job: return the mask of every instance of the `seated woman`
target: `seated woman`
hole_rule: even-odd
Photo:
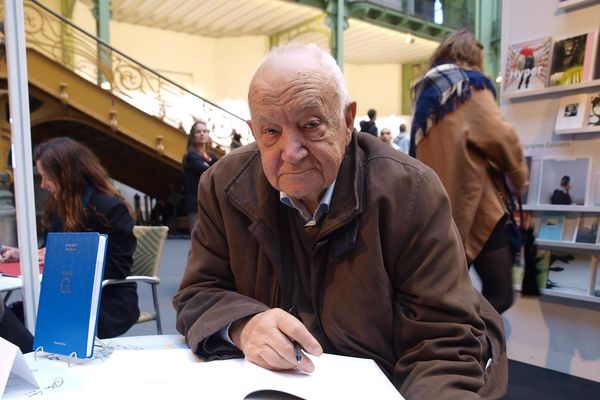
[[[104,275],[104,279],[123,279],[130,274],[133,261],[132,256],[136,246],[136,240],[133,232],[134,220],[133,211],[122,196],[113,186],[106,171],[89,148],[70,138],[60,137],[45,141],[37,147],[34,154],[36,166],[42,178],[41,188],[48,191],[42,222],[47,232],[70,232],[87,231],[108,234],[108,243]],[[97,332],[99,338],[113,337],[125,333],[139,318],[137,284],[133,284],[108,286],[102,290],[101,303]],[[18,258],[13,248],[3,247],[2,252],[5,256],[12,254],[12,259]]]

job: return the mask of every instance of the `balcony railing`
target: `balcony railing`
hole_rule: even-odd
[[[388,9],[400,12],[404,14],[416,17],[429,22],[436,22],[435,15],[435,0],[346,0],[350,3],[358,2],[369,3],[384,7]],[[465,28],[472,31],[474,26],[474,16],[465,9],[446,5],[445,4],[441,11],[443,18],[441,25],[454,29]]]
[[[214,144],[225,150],[230,147],[232,129],[241,134],[244,143],[250,140],[251,134],[246,122],[241,118],[203,98],[128,56],[78,27],[70,21],[34,0],[24,2],[26,41],[26,45],[36,50],[82,77],[139,109],[182,131],[188,131],[194,120],[201,119],[206,120]]]

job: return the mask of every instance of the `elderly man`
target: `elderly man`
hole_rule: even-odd
[[[461,241],[451,217],[450,203],[437,176],[431,169],[366,134],[352,132],[357,103],[349,101],[343,76],[332,57],[315,46],[289,45],[272,51],[257,71],[249,87],[250,123],[256,142],[228,154],[202,176],[200,186],[199,221],[193,231],[191,255],[178,292],[174,298],[178,330],[185,335],[192,350],[209,359],[240,356],[266,368],[277,370],[299,368],[310,373],[314,368],[309,358],[325,352],[374,359],[407,399],[472,399],[501,397],[506,389],[506,357],[500,317],[471,286]],[[297,361],[295,345],[301,346],[305,354]]]

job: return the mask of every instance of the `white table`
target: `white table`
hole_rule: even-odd
[[[6,296],[4,297],[4,301],[8,300],[8,298],[12,292],[12,291],[22,289],[22,279],[19,277],[12,277],[4,276],[0,273],[0,293],[6,292]]]
[[[280,372],[269,371],[241,359],[204,363],[188,349],[183,337],[176,335],[153,336],[123,337],[104,341],[104,347],[95,352],[94,357],[88,360],[75,360],[69,367],[65,358],[47,354],[27,354],[25,358],[41,388],[37,389],[22,380],[11,379],[2,399],[24,399],[41,397],[47,399],[92,399],[111,400],[124,399],[161,400],[184,398],[229,399],[251,399],[255,400],[278,399],[291,399],[282,392],[293,393],[307,399],[327,400],[337,398],[367,400],[404,400],[372,360],[326,355],[313,359],[316,369],[309,375],[296,371]]]
[[[66,357],[58,357],[52,354],[38,353],[36,357],[35,353],[26,353],[25,358],[41,389],[36,389],[31,385],[19,379],[10,379],[2,399],[24,399],[32,397],[55,398],[80,398],[77,393],[87,381],[92,379],[102,365],[115,350],[177,349],[184,349],[188,348],[182,335],[156,335],[152,336],[122,337],[103,340],[104,348],[96,347],[93,358],[79,360],[75,359],[69,364]]]

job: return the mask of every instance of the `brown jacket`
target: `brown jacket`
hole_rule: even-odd
[[[503,182],[497,179],[493,180],[488,170],[490,162],[499,169],[507,174],[513,184],[520,189],[527,183],[528,171],[518,137],[511,125],[504,120],[490,90],[473,90],[472,97],[454,111],[445,115],[441,121],[434,125],[418,144],[416,158],[433,168],[440,178],[448,194],[452,207],[452,215],[462,238],[468,261],[472,262],[480,252],[496,224],[506,213],[505,203],[502,199]]]
[[[440,181],[431,169],[366,134],[358,133],[352,138],[338,175],[330,210],[322,224],[313,255],[313,272],[319,285],[313,287],[312,302],[327,343],[322,343],[325,352],[375,359],[406,399],[464,399],[499,398],[505,393],[507,382],[507,363],[501,318],[471,285],[459,236],[450,214],[450,204]],[[203,175],[200,184],[199,222],[193,232],[191,256],[174,302],[177,313],[177,329],[186,336],[191,349],[210,358],[222,356],[224,346],[213,334],[237,319],[282,305],[279,283],[280,244],[276,213],[280,194],[270,186],[262,171],[260,156],[255,145],[248,145],[228,154]],[[491,350],[494,354],[491,366],[483,372]]]

